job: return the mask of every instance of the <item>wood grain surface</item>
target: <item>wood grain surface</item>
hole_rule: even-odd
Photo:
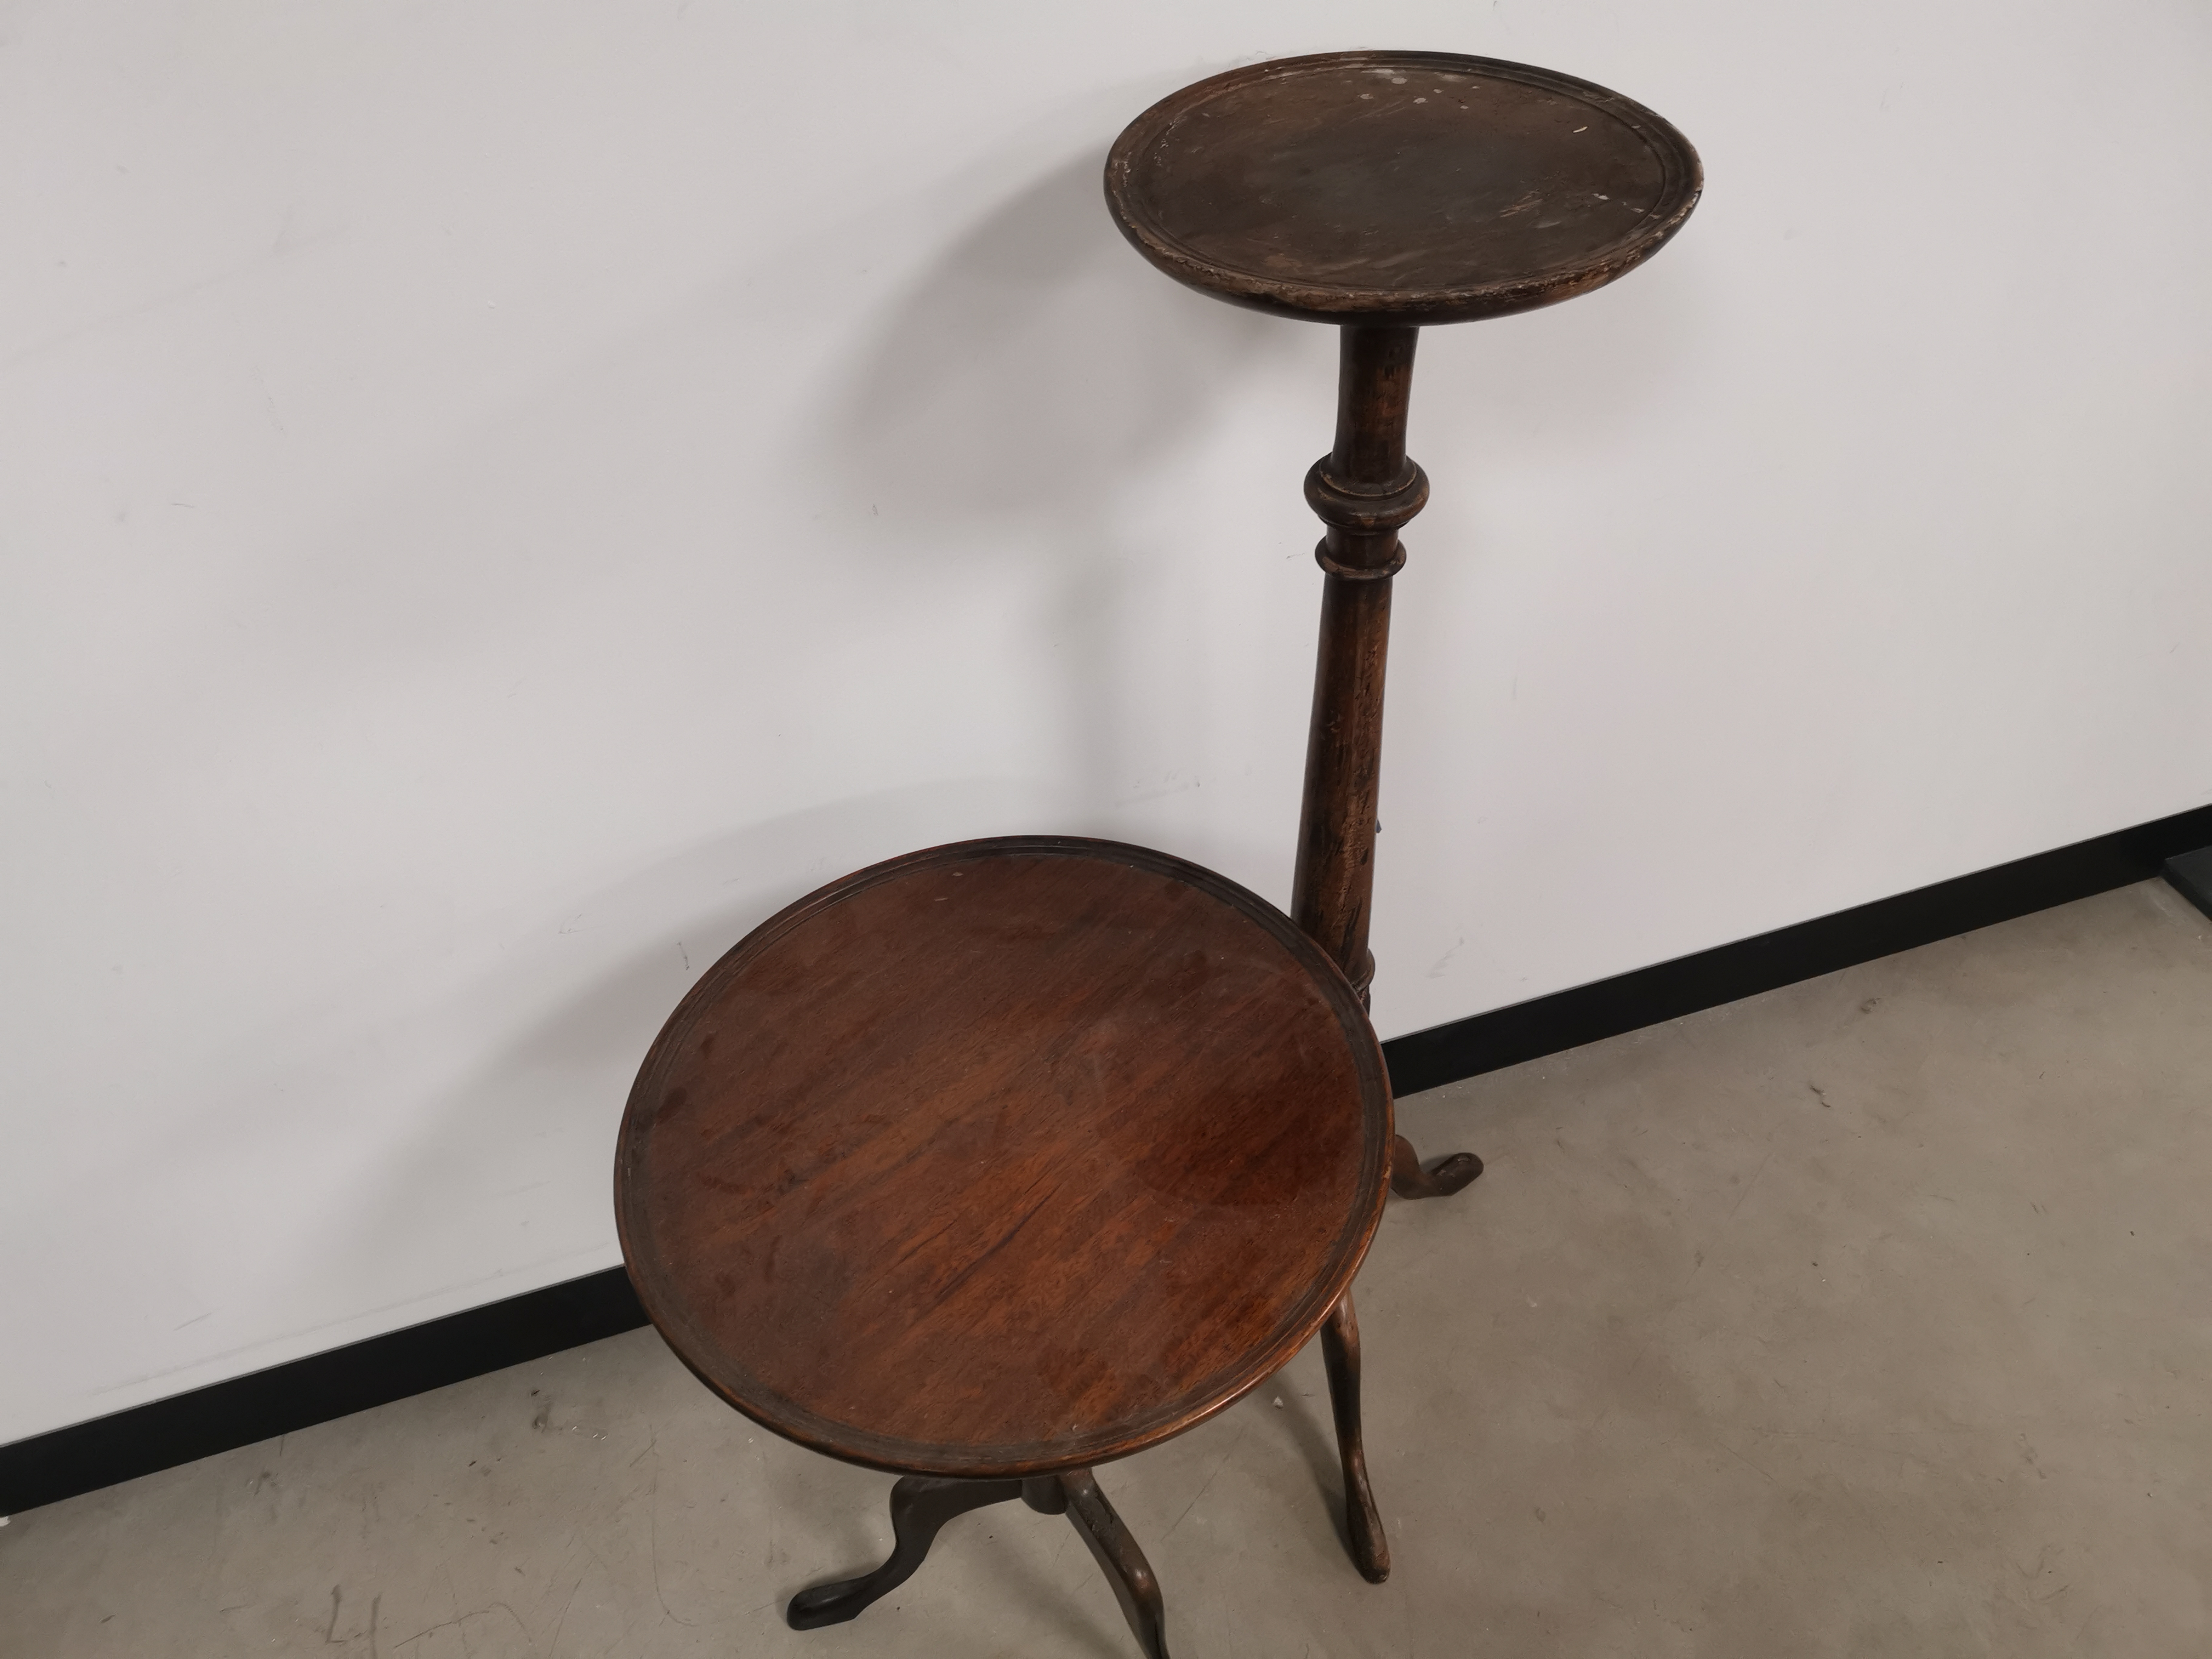
[[[907,1473],[1004,1478],[1082,1468],[1155,1443],[1224,1406],[1284,1364],[1318,1328],[1353,1276],[1382,1207],[1394,1134],[1381,1053],[1350,983],[1290,919],[1227,879],[1157,852],[1077,838],[1029,837],[955,844],[877,866],[823,889],[762,925],[712,968],[674,1013],[645,1062],[621,1126],[615,1196],[625,1257],[647,1310],[680,1357],[730,1403],[781,1434],[847,1460]]]
[[[1656,252],[1686,220],[1703,185],[1699,158],[1682,134],[1642,105],[1585,81],[1527,65],[1441,52],[1358,52],[1275,60],[1230,71],[1182,89],[1137,118],[1113,146],[1104,179],[1109,204],[1123,233],[1152,262],[1184,283],[1237,303],[1315,320],[1421,324],[1475,319],[1552,303],[1613,281]]]

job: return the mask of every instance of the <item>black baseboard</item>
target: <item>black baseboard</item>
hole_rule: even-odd
[[[2204,807],[1567,991],[1394,1039],[1383,1045],[1395,1091],[1410,1094],[1690,1013],[2158,875],[2167,859],[2212,843],[2212,807]],[[21,1511],[641,1327],[646,1320],[623,1273],[617,1267],[0,1447],[0,1515]]]
[[[11,1514],[306,1427],[637,1328],[646,1318],[623,1271],[617,1267],[476,1308],[0,1447],[0,1514]]]
[[[1613,1036],[2157,876],[2173,855],[2212,842],[2212,807],[2209,805],[1592,983],[1394,1039],[1384,1045],[1395,1092],[1409,1094]]]

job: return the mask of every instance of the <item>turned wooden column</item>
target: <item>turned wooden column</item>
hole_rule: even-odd
[[[1315,553],[1325,576],[1293,889],[1292,918],[1337,961],[1365,1005],[1370,1004],[1375,961],[1369,948],[1391,591],[1406,556],[1398,532],[1427,503],[1427,476],[1407,456],[1405,441],[1417,326],[1350,323],[1341,327],[1338,410],[1334,447],[1305,477],[1305,497],[1328,528]],[[1411,1143],[1397,1135],[1394,1147],[1392,1188],[1402,1199],[1442,1196],[1458,1191],[1482,1173],[1483,1163],[1474,1153],[1454,1153],[1425,1168]]]
[[[1328,527],[1315,556],[1326,574],[1293,889],[1292,916],[1338,963],[1365,1001],[1375,966],[1369,945],[1392,578],[1406,560],[1398,532],[1426,504],[1427,477],[1406,454],[1405,437],[1417,327],[1347,324],[1342,328],[1338,409],[1334,447],[1306,476],[1305,497]]]
[[[1391,580],[1404,560],[1397,533],[1425,504],[1428,481],[1404,453],[1408,394],[1418,328],[1516,313],[1568,299],[1618,279],[1656,252],[1686,221],[1702,187],[1696,150],[1666,120],[1613,91],[1534,66],[1441,52],[1360,52],[1290,58],[1234,69],[1173,94],[1131,122],[1109,152],[1103,181],[1109,209],[1133,247],[1175,280],[1234,304],[1341,329],[1341,362],[1335,445],[1306,477],[1306,498],[1328,528],[1318,552],[1325,581],[1291,912],[1367,1002],[1374,969],[1369,946]],[[1423,1170],[1402,1137],[1396,1144],[1392,1189],[1406,1198],[1455,1192],[1480,1171],[1480,1160],[1462,1153]]]

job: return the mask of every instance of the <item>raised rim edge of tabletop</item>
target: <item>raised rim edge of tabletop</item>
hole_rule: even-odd
[[[1353,988],[1337,964],[1283,913],[1239,883],[1188,860],[1130,843],[1065,836],[1013,836],[945,843],[872,865],[801,897],[750,931],[700,976],[657,1035],[629,1096],[618,1133],[613,1182],[616,1218],[625,1269],[651,1322],[693,1376],[733,1409],[780,1436],[843,1462],[891,1473],[980,1478],[1012,1478],[1064,1472],[1115,1461],[1171,1438],[1224,1410],[1275,1373],[1311,1340],[1358,1273],[1387,1206],[1394,1126],[1392,1097],[1380,1044]],[[1283,1321],[1275,1334],[1195,1402],[1069,1442],[1050,1456],[1038,1456],[1036,1443],[969,1447],[947,1456],[943,1448],[871,1432],[821,1417],[763,1387],[747,1397],[710,1373],[692,1351],[715,1347],[635,1265],[651,1227],[627,1200],[647,1099],[656,1098],[663,1073],[693,1023],[750,959],[817,912],[913,869],[1007,852],[1097,857],[1186,879],[1260,924],[1314,972],[1338,1016],[1358,1071],[1364,1110],[1381,1113],[1380,1132],[1366,1135],[1358,1182],[1364,1199],[1332,1247],[1333,1266]]]
[[[1702,197],[1702,161],[1694,146],[1672,123],[1642,104],[1600,84],[1536,65],[1458,53],[1419,51],[1363,50],[1308,54],[1237,67],[1180,88],[1137,116],[1115,141],[1104,167],[1104,191],[1110,216],[1130,244],[1164,273],[1211,296],[1277,315],[1322,323],[1420,325],[1477,320],[1548,306],[1606,285],[1644,263],[1680,230]],[[1666,170],[1660,201],[1674,192],[1674,205],[1646,219],[1639,234],[1600,258],[1569,271],[1461,289],[1400,290],[1278,280],[1218,265],[1191,250],[1139,212],[1127,189],[1135,155],[1184,112],[1229,88],[1322,64],[1416,64],[1474,72],[1568,92],[1620,118],[1649,143]]]

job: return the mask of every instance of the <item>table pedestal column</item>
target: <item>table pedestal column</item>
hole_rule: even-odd
[[[1328,528],[1316,552],[1325,581],[1293,893],[1292,918],[1333,957],[1366,1001],[1375,968],[1369,936],[1392,579],[1406,560],[1398,532],[1427,503],[1428,478],[1405,453],[1405,435],[1417,330],[1412,326],[1344,325],[1334,447],[1307,474],[1305,497]],[[1425,1170],[1409,1142],[1397,1138],[1392,1188],[1402,1198],[1439,1196],[1458,1191],[1481,1173],[1479,1158],[1455,1153]]]

